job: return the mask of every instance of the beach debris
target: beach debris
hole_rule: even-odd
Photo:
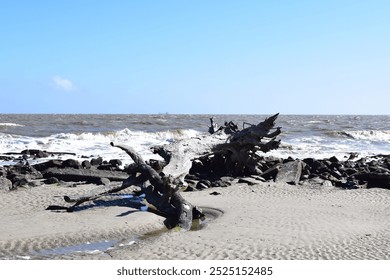
[[[302,173],[302,171],[304,167],[304,162],[300,160],[297,160],[293,161],[289,161],[282,164],[279,166],[277,174],[275,178],[275,182],[284,182],[292,185],[296,185],[299,183]]]

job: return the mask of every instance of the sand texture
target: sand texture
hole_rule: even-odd
[[[201,191],[184,193],[185,198],[192,203],[205,208],[209,221],[202,229],[187,232],[167,231],[163,229],[163,218],[150,213],[133,210],[121,201],[110,198],[92,203],[87,203],[78,211],[71,213],[43,210],[50,204],[65,205],[61,196],[82,193],[94,187],[90,185],[73,188],[45,186],[9,192],[0,192],[0,259],[46,259],[209,259],[314,259],[358,259],[362,260],[375,259],[390,259],[390,191],[385,189],[367,189],[345,190],[332,187],[300,186],[270,183],[259,183],[255,185],[239,184],[236,179],[231,187],[208,189]],[[97,242],[109,241],[114,240],[116,244],[108,249],[66,253],[47,254],[45,249]],[[220,195],[209,195],[217,191]]]

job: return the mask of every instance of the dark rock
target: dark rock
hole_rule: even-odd
[[[26,149],[28,150],[23,150],[21,153],[23,154],[35,156],[37,158],[45,158],[49,156],[49,154],[47,152],[35,149]]]
[[[33,166],[36,170],[41,171],[45,170],[49,168],[56,167],[61,167],[63,161],[61,160],[49,160],[49,161],[33,165]]]
[[[113,159],[108,162],[110,163],[112,167],[118,167],[122,165],[122,161],[121,161],[118,159]]]
[[[215,192],[211,192],[210,195],[221,195],[221,193],[219,192],[213,191]]]
[[[45,184],[58,184],[60,181],[55,177],[51,177],[46,179],[43,181]]]
[[[313,165],[313,164],[316,160],[313,158],[305,158],[304,160],[303,158],[303,162],[304,162],[309,166]]]
[[[338,157],[332,156],[334,157],[329,158],[329,161],[332,163],[336,163],[340,161],[336,158]]]
[[[326,165],[321,161],[313,159],[305,159],[305,161],[304,161],[309,167],[310,172],[314,173],[319,172],[322,170],[327,169]]]
[[[362,181],[367,182],[367,188],[383,188],[390,189],[390,174],[377,173],[373,173],[369,172],[370,173],[364,172],[360,172],[362,173],[355,174],[354,177],[358,180]]]
[[[91,161],[85,160],[83,162],[82,160],[81,166],[85,169],[90,169],[92,166],[93,165],[89,162]]]
[[[13,165],[9,170],[7,176],[8,179],[11,179],[11,181],[15,182],[13,178],[20,176],[25,177],[23,176],[28,176],[28,179],[39,179],[43,178],[42,173],[37,170],[32,166],[28,165]]]
[[[102,164],[103,162],[103,158],[101,157],[97,157],[99,158],[95,158],[91,159],[91,165],[94,166],[98,166]]]
[[[288,158],[283,160],[282,163],[287,163],[288,162],[295,161],[291,156],[289,157]]]
[[[282,164],[276,176],[275,181],[276,182],[284,182],[290,184],[297,185],[299,182],[304,164],[304,162],[300,160],[295,160],[297,161],[293,161]]]
[[[0,156],[0,160],[3,161],[11,161],[15,159],[15,157],[11,156]]]
[[[63,162],[61,166],[64,168],[72,168],[79,169],[81,168],[81,164],[77,160],[73,159],[68,159],[64,161]]]
[[[103,163],[96,168],[99,170],[112,170],[114,169],[111,164],[107,163]]]

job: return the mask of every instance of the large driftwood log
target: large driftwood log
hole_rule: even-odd
[[[140,186],[153,212],[167,218],[166,226],[171,227],[178,226],[183,229],[190,230],[193,220],[203,216],[200,209],[194,206],[183,198],[180,193],[181,187],[186,185],[184,177],[189,174],[194,159],[206,159],[210,161],[217,159],[231,169],[233,174],[238,175],[247,172],[256,172],[256,163],[258,156],[256,152],[265,152],[278,148],[280,142],[274,138],[282,132],[279,127],[272,132],[278,114],[277,114],[256,125],[252,125],[240,131],[232,121],[220,127],[210,119],[211,125],[209,131],[212,135],[204,135],[193,138],[180,140],[169,144],[152,148],[153,152],[161,156],[165,160],[166,164],[160,173],[155,170],[152,164],[147,163],[133,148],[123,145],[111,143],[112,146],[122,149],[132,158],[135,164],[134,174],[124,181],[122,186],[96,191],[87,195],[74,198],[65,197],[65,201],[75,203],[74,207],[86,201],[92,200],[103,195],[121,190],[131,185],[136,185]],[[267,142],[262,142],[262,138],[268,138]]]

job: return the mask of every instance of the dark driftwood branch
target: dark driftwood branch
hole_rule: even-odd
[[[73,211],[75,207],[76,207],[87,201],[91,201],[103,196],[118,192],[127,188],[133,185],[137,185],[141,184],[147,180],[147,179],[141,176],[135,177],[137,176],[130,176],[130,177],[123,181],[122,185],[113,187],[111,186],[104,186],[98,187],[86,194],[78,196],[64,196],[64,200],[69,203],[74,203],[74,205],[70,207],[68,207],[68,211]]]
[[[182,197],[178,191],[178,185],[180,182],[174,177],[169,174],[167,177],[164,173],[159,174],[149,165],[142,158],[135,150],[130,147],[111,143],[112,146],[123,150],[132,158],[144,177],[148,179],[151,185],[143,189],[145,193],[147,201],[156,208],[160,214],[173,220],[170,226],[178,226],[183,229],[187,230],[191,229],[193,217],[193,206]]]

